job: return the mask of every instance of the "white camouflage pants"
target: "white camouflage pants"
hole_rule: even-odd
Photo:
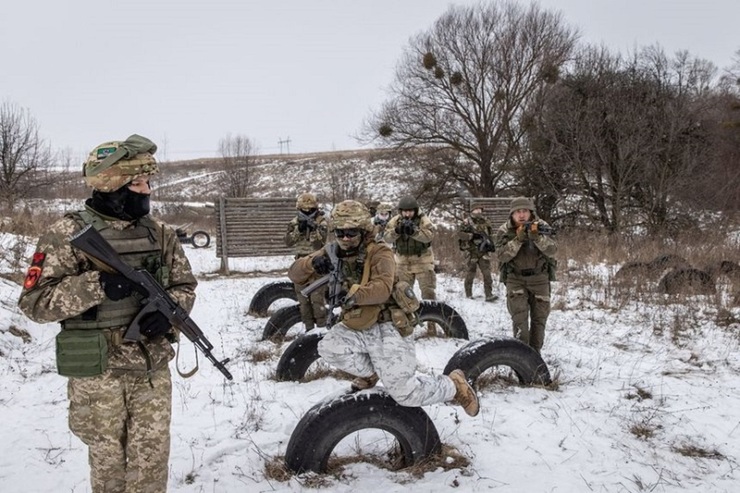
[[[318,344],[319,355],[328,363],[341,370],[356,376],[367,377],[375,372],[392,398],[400,405],[413,407],[449,401],[456,395],[455,385],[447,375],[432,376],[416,375],[416,357],[413,337],[402,337],[390,322],[376,324],[363,331],[350,330],[342,323],[335,324]]]

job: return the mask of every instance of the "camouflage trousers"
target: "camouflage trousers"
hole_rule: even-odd
[[[487,299],[492,296],[492,287],[491,264],[489,259],[485,257],[469,256],[466,266],[466,275],[464,281],[464,289],[467,297],[472,297],[472,286],[478,269],[480,269],[482,275],[484,287],[484,294]]]
[[[400,281],[406,281],[413,287],[416,281],[418,281],[422,299],[435,300],[436,298],[436,273],[431,269],[416,273],[406,271],[400,268],[397,270]]]
[[[413,407],[449,401],[454,398],[456,391],[455,386],[451,379],[445,375],[432,376],[416,375],[416,355],[413,337],[402,337],[391,322],[375,323],[368,329],[361,331],[351,330],[342,323],[335,324],[319,343],[318,352],[326,362],[345,372],[361,377],[367,377],[377,373],[386,390],[399,405]]]
[[[300,291],[309,285],[298,284],[294,284],[294,288],[296,293],[301,315],[301,319],[304,324],[307,331],[317,327],[326,327],[327,313],[325,295],[328,288],[324,287],[315,291],[308,297],[303,296]]]
[[[514,337],[527,344],[539,352],[543,346],[546,322],[550,312],[550,284],[547,273],[526,277],[509,274],[506,281],[507,297],[507,307],[512,319]]]
[[[171,396],[172,388],[170,370],[166,367],[151,373],[151,382],[145,375],[130,373],[114,375],[109,371],[100,376],[84,378],[70,378],[68,384],[70,430],[88,446],[92,493],[165,493],[167,488],[170,442]]]

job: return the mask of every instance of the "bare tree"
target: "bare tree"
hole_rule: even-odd
[[[0,107],[0,200],[12,211],[15,207],[17,200],[26,197],[33,188],[39,185],[37,179],[49,166],[51,159],[50,149],[40,137],[37,123],[28,110],[6,100]]]
[[[557,80],[561,65],[568,59],[577,39],[577,33],[565,25],[560,15],[543,10],[536,4],[525,7],[511,1],[470,6],[453,6],[437,20],[431,29],[413,39],[397,69],[395,80],[390,89],[391,98],[366,122],[363,137],[396,148],[423,147],[451,149],[461,156],[449,162],[449,166],[431,170],[459,183],[473,196],[496,195],[502,177],[523,136],[521,116],[529,100],[538,90]]]
[[[220,180],[220,186],[223,193],[230,197],[247,197],[250,191],[251,171],[253,164],[253,156],[256,152],[256,147],[249,137],[242,135],[231,136],[231,134],[227,134],[227,136],[219,141],[219,151],[222,160],[221,163],[222,176]]]

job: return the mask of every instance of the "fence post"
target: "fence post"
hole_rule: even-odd
[[[227,242],[226,213],[225,214],[226,205],[226,200],[222,195],[219,199],[219,217],[221,233],[221,271],[226,275],[230,275],[229,268]]]

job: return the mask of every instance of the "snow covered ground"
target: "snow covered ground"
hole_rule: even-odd
[[[481,391],[481,415],[471,419],[456,406],[436,405],[425,407],[444,444],[454,448],[471,462],[466,468],[437,469],[417,477],[405,472],[393,472],[365,463],[349,464],[340,476],[328,476],[319,488],[308,474],[281,481],[267,476],[266,465],[284,454],[294,426],[315,403],[349,388],[348,381],[328,377],[304,383],[274,381],[275,368],[283,347],[260,339],[266,319],[246,315],[253,294],[266,283],[280,280],[291,259],[284,257],[231,260],[231,270],[245,273],[225,278],[215,274],[220,265],[213,246],[202,250],[185,247],[200,283],[192,316],[213,343],[216,357],[230,357],[231,384],[201,357],[199,373],[187,380],[174,375],[170,492],[266,492],[333,491],[352,493],[474,491],[527,492],[736,492],[740,490],[740,360],[738,323],[720,327],[711,301],[698,298],[687,304],[630,301],[617,308],[587,285],[555,283],[555,309],[550,317],[543,356],[558,384],[557,390],[498,385]],[[67,428],[66,380],[54,371],[54,340],[58,327],[31,323],[14,307],[21,287],[0,277],[0,490],[4,492],[88,492],[87,450]],[[438,297],[455,307],[465,318],[472,339],[509,335],[510,325],[504,302],[484,303],[480,283],[475,286],[477,298],[469,301],[462,296],[462,279],[439,275]],[[439,375],[450,357],[468,341],[423,337],[417,341],[418,372]],[[188,370],[193,360],[193,346],[183,343],[180,366]],[[583,266],[598,273],[609,273],[601,266]],[[734,308],[734,320],[740,319],[740,310]]]

